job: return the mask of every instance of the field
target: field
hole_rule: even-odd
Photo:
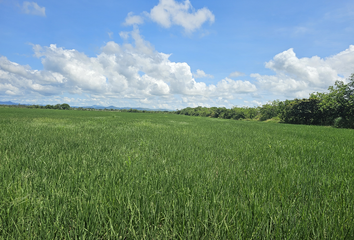
[[[217,239],[354,239],[354,130],[302,125],[240,121],[161,114],[24,109],[10,108],[0,108],[0,239]]]

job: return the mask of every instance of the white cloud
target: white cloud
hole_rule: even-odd
[[[0,59],[0,93],[15,95],[27,94],[32,92],[36,92],[43,95],[50,95],[58,92],[57,85],[62,83],[65,81],[63,76],[61,74],[44,70],[42,71],[33,70],[28,66],[23,66],[13,62],[9,61],[6,57],[2,56]]]
[[[113,34],[115,33],[112,32],[107,32],[107,34],[108,34],[110,39],[114,38],[113,37]]]
[[[129,12],[128,15],[125,20],[124,25],[138,25],[143,23],[144,21],[142,17],[137,15],[134,15],[133,12]]]
[[[208,21],[212,24],[215,20],[215,17],[211,11],[205,7],[197,10],[194,9],[189,0],[185,0],[182,4],[174,0],[160,0],[158,5],[152,8],[148,15],[151,19],[153,21],[166,28],[170,28],[173,24],[174,25],[182,26],[186,32],[192,32],[201,27],[204,23]]]
[[[42,16],[46,16],[45,11],[45,7],[40,7],[36,2],[32,2],[24,1],[22,7],[22,11],[27,14]]]
[[[215,97],[219,97],[221,96],[228,99],[234,99],[235,97],[234,93],[243,94],[248,93],[252,93],[257,91],[257,89],[255,85],[248,81],[244,81],[238,80],[237,81],[227,78],[225,78],[217,83],[216,86],[215,90],[217,90],[213,93],[218,93],[217,95],[211,94]]]
[[[173,25],[177,25],[183,27],[186,32],[190,33],[200,28],[204,23],[209,21],[211,23],[215,22],[215,17],[213,13],[206,7],[196,10],[193,7],[189,0],[185,0],[184,2],[180,2],[173,0],[159,0],[159,3],[151,9],[149,13],[145,12],[139,15],[134,15],[133,12],[129,12],[123,24],[128,26],[133,25],[135,26],[144,23],[144,19],[150,19],[160,25],[166,28],[169,28]]]
[[[263,89],[267,90],[279,95],[283,95],[287,97],[298,97],[296,98],[308,97],[309,93],[317,91],[323,92],[327,90],[329,86],[333,85],[336,80],[340,80],[345,81],[345,78],[350,76],[353,71],[354,61],[354,45],[350,45],[348,49],[333,56],[329,57],[323,59],[317,56],[309,58],[298,58],[292,48],[277,55],[271,61],[267,62],[265,66],[275,72],[275,75],[269,75],[251,74],[251,77],[256,78]],[[341,74],[344,78],[340,76]]]
[[[263,103],[256,100],[252,100],[254,101],[250,102],[258,106],[262,106],[263,104]]]
[[[203,70],[197,69],[196,73],[193,73],[193,77],[196,78],[212,78],[215,76],[208,74],[206,74]]]
[[[129,32],[123,32],[123,31],[119,33],[120,37],[125,40],[127,40],[129,37]]]
[[[151,45],[140,36],[138,28],[129,33],[134,41],[132,44],[128,43],[121,45],[111,41],[101,48],[101,53],[94,57],[90,57],[74,49],[70,50],[59,47],[53,44],[45,48],[39,45],[32,45],[36,56],[41,58],[44,71],[33,70],[28,66],[23,66],[10,61],[5,57],[0,57],[0,94],[28,96],[59,96],[63,94],[80,95],[88,94],[91,100],[109,102],[114,99],[122,101],[126,99],[134,99],[141,103],[150,103],[154,106],[162,106],[166,104],[183,104],[179,97],[189,97],[201,99],[205,99],[205,103],[221,97],[225,100],[235,99],[240,94],[255,92],[257,87],[248,81],[236,81],[226,78],[213,85],[195,81],[189,65],[184,62],[173,62],[169,60],[170,55],[156,51]]]
[[[236,71],[229,74],[231,75],[227,76],[230,78],[235,78],[240,76],[244,76],[245,74],[241,72]]]

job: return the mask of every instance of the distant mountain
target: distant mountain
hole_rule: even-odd
[[[16,105],[29,106],[33,104],[16,103],[10,101],[2,102],[0,100],[0,105]],[[38,104],[34,104],[37,105],[42,106],[44,105]]]
[[[119,110],[126,109],[124,110],[135,109],[141,111],[145,110],[146,111],[173,111],[175,110],[165,109],[155,109],[143,108],[125,107],[120,107],[110,106],[106,107],[97,105],[93,105],[91,106],[82,106],[82,108],[86,108],[101,109],[112,109]],[[19,103],[14,103],[10,101],[2,102],[0,100],[0,105],[19,105]],[[73,108],[78,108],[81,106],[70,106]],[[29,104],[20,104],[23,105],[31,105]],[[44,106],[46,105],[43,105],[39,104],[39,105]]]
[[[0,100],[0,105],[17,105],[20,103],[14,103],[10,101],[5,102],[1,102]]]

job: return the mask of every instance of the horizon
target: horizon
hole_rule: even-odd
[[[170,109],[155,109],[147,108],[135,107],[137,108],[131,107],[119,107],[111,105],[109,106],[96,105],[86,106],[76,106],[67,104],[71,107],[69,108],[86,108],[103,109],[107,109],[112,108],[117,110],[128,109],[135,109],[140,110],[138,109],[149,110],[158,111],[165,110],[172,111],[176,111],[177,109],[174,110]],[[50,105],[52,106],[66,104],[68,103],[49,104],[44,104],[46,103],[40,104],[28,104],[24,103],[24,104],[12,102],[13,101],[0,101],[0,105],[11,106],[19,106],[17,105],[24,106],[45,106]]]
[[[347,0],[336,2],[315,0],[292,2],[255,0],[246,2],[225,0],[221,2],[194,0],[167,0],[118,2],[113,0],[92,1],[84,4],[65,0],[58,2],[38,1],[0,0],[0,102],[10,101],[25,104],[48,104],[67,103],[71,106],[124,106],[133,108],[178,109],[201,106],[206,107],[258,106],[277,99],[281,100],[308,97],[311,92],[324,92],[338,80],[345,81],[354,71],[354,2]]]

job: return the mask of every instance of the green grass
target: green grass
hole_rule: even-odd
[[[0,239],[222,239],[354,239],[354,131],[324,127],[203,118],[164,114],[71,111],[0,108]]]

